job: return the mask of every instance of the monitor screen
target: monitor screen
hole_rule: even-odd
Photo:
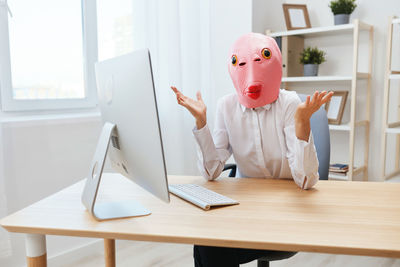
[[[95,65],[100,110],[103,122],[115,124],[116,128],[109,145],[108,154],[113,168],[117,171],[159,198],[167,202],[169,201],[169,197],[166,168],[155,93],[150,54],[146,48],[121,56],[100,62]]]

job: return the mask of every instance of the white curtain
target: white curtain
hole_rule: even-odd
[[[174,85],[189,97],[194,97],[197,90],[201,91],[206,102],[210,96],[210,84],[209,21],[209,0],[204,1],[188,0],[133,0],[134,32],[134,44],[135,48],[149,47],[152,61],[162,133],[168,172],[170,174],[197,174],[195,144],[191,131],[194,126],[194,120],[189,113],[176,103],[176,99],[169,86]]]

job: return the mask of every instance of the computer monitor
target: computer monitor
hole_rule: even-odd
[[[169,202],[168,182],[158,115],[156,97],[152,73],[150,54],[146,48],[121,56],[100,62],[95,65],[99,104],[104,125],[101,133],[82,197],[82,201],[90,213],[98,220],[146,215],[151,213],[134,200],[121,203],[96,203],[96,198],[107,153],[113,168],[117,171],[159,198],[164,201]]]

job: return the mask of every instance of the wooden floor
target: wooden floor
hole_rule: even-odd
[[[189,245],[160,243],[125,241],[117,241],[117,267],[152,267],[156,266],[165,267],[177,267],[194,266],[192,255],[193,246]],[[287,267],[291,266],[304,267],[335,267],[350,266],[375,267],[379,266],[384,267],[400,266],[400,259],[355,256],[337,255],[310,253],[299,253],[290,259],[271,263],[271,267]],[[62,255],[49,260],[49,266],[76,267],[93,267],[104,266],[102,242],[97,242],[92,245]],[[246,264],[240,266],[246,267],[256,267],[256,261]]]

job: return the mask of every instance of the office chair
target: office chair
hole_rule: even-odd
[[[314,144],[316,149],[319,166],[318,172],[321,180],[328,180],[329,171],[330,155],[330,138],[328,120],[324,105],[318,111],[313,114],[310,120],[311,128],[314,140]],[[257,262],[257,267],[269,267],[269,262],[274,261],[286,259],[293,256],[298,252],[276,251],[269,251],[267,255],[258,259]],[[236,164],[225,164],[223,171],[230,170],[229,177],[235,177],[236,175],[237,168]],[[303,103],[306,99],[307,95],[298,94]]]

